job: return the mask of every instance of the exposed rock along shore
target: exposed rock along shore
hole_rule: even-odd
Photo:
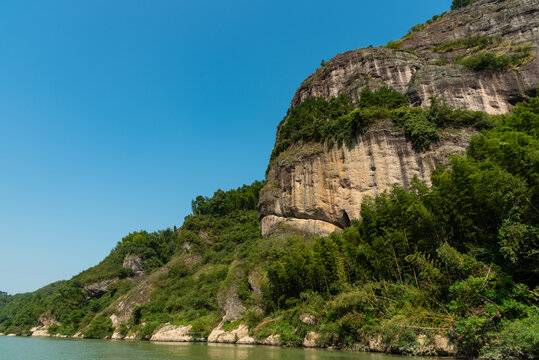
[[[156,331],[149,340],[155,342],[176,342],[180,343],[191,342],[202,342],[247,345],[256,345],[281,346],[286,345],[282,342],[279,334],[270,335],[264,339],[259,339],[249,336],[249,328],[244,324],[239,324],[235,329],[225,331],[222,322],[209,334],[208,338],[197,338],[191,335],[192,325],[176,325],[166,324]],[[434,335],[430,338],[423,334],[417,337],[414,352],[417,354],[430,355],[434,354],[443,355],[454,355],[456,352],[455,346],[451,343],[447,337],[440,335]],[[387,352],[393,350],[384,345],[384,339],[380,336],[373,336],[368,339],[368,343],[362,346],[358,344],[357,350],[377,352]],[[321,335],[313,331],[308,331],[305,336],[301,346],[307,348],[323,348],[319,342]],[[65,335],[49,334],[46,327],[36,327],[32,329],[32,337],[82,338],[84,337],[79,333],[72,336]],[[134,334],[123,335],[116,332],[108,339],[115,340],[136,340]],[[5,335],[0,332],[0,336],[18,336],[15,334],[11,334]]]

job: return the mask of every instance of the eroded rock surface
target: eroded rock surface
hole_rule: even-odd
[[[256,340],[248,334],[248,328],[246,324],[241,324],[236,328],[229,331],[224,330],[221,323],[212,331],[208,337],[208,342],[215,343],[226,343],[249,344],[255,344]]]
[[[427,53],[430,49],[447,41],[474,35],[501,36],[505,39],[520,43],[537,43],[539,35],[539,5],[537,0],[480,0],[472,5],[447,13],[425,29],[413,34],[402,42],[403,49],[412,49],[420,54]]]
[[[339,54],[319,68],[299,86],[290,104],[293,108],[309,97],[318,96],[326,98],[347,94],[354,103],[358,103],[362,88],[376,89],[382,86],[389,86],[405,95],[411,105],[426,106],[431,95],[441,96],[451,107],[483,111],[492,114],[506,113],[517,103],[535,95],[539,80],[539,0],[481,0],[460,10],[447,13],[423,29],[405,37],[399,43],[403,50],[380,47],[358,49]],[[414,176],[429,183],[431,172],[437,164],[447,163],[447,156],[464,153],[474,131],[470,129],[462,129],[446,132],[425,154],[415,151],[402,132],[386,122],[379,122],[362,135],[358,135],[352,147],[327,149],[324,144],[296,143],[284,151],[269,165],[265,185],[260,195],[259,210],[262,234],[266,236],[279,236],[280,224],[315,235],[326,235],[349,225],[351,219],[358,218],[361,204],[365,196],[376,196],[397,182],[407,188]],[[511,54],[518,51],[519,46],[530,46],[530,53],[520,65],[502,70],[475,71],[454,62],[456,56],[471,55],[461,46],[436,48],[445,42],[485,35],[494,46],[486,50],[501,54]],[[447,64],[438,61],[442,56]]]
[[[112,279],[106,279],[96,282],[84,285],[83,289],[86,294],[88,298],[95,298],[100,297],[105,293],[106,293],[109,287],[117,281],[118,281],[118,278],[114,278]]]
[[[156,332],[150,339],[150,341],[171,342],[188,342],[193,341],[193,336],[189,334],[193,326],[189,325],[183,326],[165,325]]]
[[[138,255],[134,254],[127,254],[124,259],[123,263],[123,267],[132,269],[134,273],[141,271],[143,271],[142,261]]]
[[[303,341],[303,346],[306,347],[319,347],[318,343],[318,339],[322,336],[321,335],[315,332],[311,331],[309,331],[306,335]]]
[[[131,289],[124,295],[107,307],[106,311],[112,314],[109,316],[115,328],[128,321],[132,314],[135,307],[143,304],[150,300],[150,296],[153,289],[153,285],[158,277],[168,273],[169,269],[165,266],[144,279]]]
[[[344,93],[348,94],[353,102],[358,102],[362,88],[376,89],[384,85],[391,87],[407,96],[413,105],[426,104],[428,97],[432,95],[442,96],[450,105],[497,114],[505,113],[516,103],[535,95],[539,79],[539,6],[537,0],[483,0],[456,11],[451,11],[424,29],[404,38],[401,44],[403,50],[390,49],[382,47],[358,49],[339,54],[317,70],[303,82],[297,90],[290,105],[296,106],[310,96],[320,96],[328,98]],[[465,48],[439,54],[434,48],[446,42],[478,35],[500,37],[502,42],[511,46],[524,45],[531,45],[532,60],[524,63],[517,69],[509,69],[505,71],[472,71],[460,65],[432,65],[433,61],[442,57],[452,60],[455,56],[464,54]]]
[[[336,146],[329,150],[319,152],[317,144],[300,144],[279,155],[271,164],[267,176],[267,183],[260,195],[259,210],[262,223],[262,234],[268,236],[278,223],[282,222],[316,235],[325,235],[350,225],[350,220],[360,218],[361,203],[366,196],[376,196],[396,183],[402,184],[406,189],[415,176],[429,183],[431,172],[437,164],[447,164],[449,156],[463,153],[475,131],[468,129],[459,129],[443,132],[439,141],[431,145],[431,149],[425,152],[416,151],[400,129],[396,129],[389,121],[380,121],[363,134],[357,136],[354,145],[350,148],[344,146],[340,149]],[[313,146],[313,155],[308,156],[308,148]],[[295,156],[296,150],[300,155]]]

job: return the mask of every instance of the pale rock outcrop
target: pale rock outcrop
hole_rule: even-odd
[[[89,299],[99,297],[106,293],[109,287],[113,284],[118,281],[118,277],[110,279],[106,279],[96,282],[84,285],[83,289]]]
[[[125,256],[123,263],[123,267],[132,269],[134,273],[141,271],[143,271],[142,261],[138,255],[131,253]]]
[[[378,122],[370,127],[365,133],[357,135],[355,142],[350,148],[344,146],[340,149],[336,146],[321,152],[319,144],[297,144],[279,155],[270,165],[265,186],[261,192],[259,203],[259,212],[263,236],[268,236],[279,222],[290,225],[316,235],[325,235],[350,225],[350,220],[360,218],[361,204],[366,196],[375,196],[397,183],[408,189],[414,176],[429,183],[431,173],[437,164],[447,164],[449,155],[463,154],[472,136],[478,132],[468,129],[456,129],[440,133],[440,138],[427,152],[417,152],[406,138],[403,130],[396,128],[387,120]]]
[[[279,334],[273,334],[275,335],[271,335],[266,338],[263,343],[264,345],[279,346],[281,345],[280,336]]]
[[[16,337],[17,335],[13,333],[11,333],[5,336],[12,337]]]
[[[439,354],[446,355],[452,355],[456,354],[456,350],[455,345],[450,342],[449,338],[446,338],[448,337],[437,334],[433,336],[433,344],[437,353]]]
[[[254,338],[250,336],[245,336],[244,337],[237,339],[239,340],[235,343],[237,344],[248,345],[253,345],[257,343],[255,338]]]
[[[309,331],[306,335],[303,341],[303,346],[312,348],[313,347],[319,347],[318,343],[317,342],[321,335],[315,332],[311,331]]]
[[[149,301],[156,279],[164,274],[168,274],[169,268],[166,266],[156,271],[138,283],[124,295],[106,308],[106,312],[111,313],[110,318],[115,329],[123,323],[127,323],[130,318],[135,307],[143,304]]]
[[[49,337],[51,336],[48,331],[48,327],[41,326],[37,326],[30,329],[31,335],[33,337]]]
[[[437,66],[433,65],[427,65],[415,73],[410,83],[406,94],[410,102],[414,105],[426,105],[425,100],[431,95],[435,94],[444,98],[447,104],[455,108],[465,108],[494,114],[507,113],[512,106],[525,98],[526,94],[520,91],[523,77],[522,70],[527,70],[527,65],[520,71],[487,71],[477,72],[458,65]]]
[[[369,350],[371,351],[380,352],[384,352],[385,350],[384,344],[383,343],[383,339],[381,335],[376,335],[378,336],[373,336],[369,338]]]
[[[236,328],[229,331],[225,331],[222,326],[221,322],[210,334],[207,341],[211,343],[226,343],[249,344],[255,344],[257,341],[248,334],[248,328],[246,324],[241,324]]]
[[[254,270],[249,273],[248,278],[248,283],[251,289],[252,294],[256,297],[260,297],[263,295],[261,287],[261,283],[262,279],[266,276],[264,271],[258,271]]]
[[[420,346],[426,345],[428,339],[426,335],[425,334],[421,334],[417,336],[416,341]]]
[[[51,325],[60,325],[60,324],[56,319],[51,316],[47,315],[41,315],[38,320],[39,326],[44,327],[48,327]]]
[[[192,325],[180,326],[169,325],[165,325],[158,330],[150,339],[150,341],[171,342],[188,342],[193,341],[193,336],[189,333],[192,329]]]
[[[120,333],[116,331],[115,331],[111,337],[112,340],[120,340],[124,339],[124,335],[123,335]]]
[[[318,324],[318,320],[314,315],[307,313],[303,313],[305,314],[301,314],[299,318],[301,322],[302,322],[307,325],[312,326],[316,325]]]
[[[223,315],[223,321],[233,321],[239,319],[241,315],[245,310],[245,307],[238,296],[237,291],[235,286],[231,286],[223,293],[219,295],[218,302],[219,306]]]
[[[129,333],[125,336],[123,340],[136,340],[136,334],[134,332],[130,332],[132,333]]]
[[[333,224],[324,221],[313,219],[309,219],[287,218],[274,215],[268,215],[261,220],[261,230],[262,236],[267,237],[272,236],[277,224],[283,224],[290,227],[315,236],[326,236],[333,232],[341,230],[341,228]]]

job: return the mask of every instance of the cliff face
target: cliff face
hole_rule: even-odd
[[[490,114],[504,114],[516,103],[534,95],[539,81],[539,67],[537,46],[539,42],[539,0],[481,0],[471,6],[445,14],[421,30],[408,35],[396,43],[400,49],[368,48],[349,51],[338,55],[315,72],[302,83],[292,99],[291,106],[295,107],[309,97],[320,96],[327,99],[345,93],[356,104],[359,100],[361,90],[366,87],[372,89],[388,86],[404,94],[412,105],[426,105],[429,95],[440,95],[452,107],[484,111]],[[436,165],[446,163],[448,156],[464,152],[474,132],[470,129],[454,129],[441,134],[440,140],[424,153],[415,151],[402,131],[393,127],[389,121],[381,121],[356,138],[351,147],[329,149],[323,144],[294,144],[270,163],[265,186],[262,191],[259,207],[263,236],[269,235],[281,222],[316,235],[324,235],[349,225],[351,219],[359,217],[360,205],[366,195],[377,195],[398,182],[406,188],[415,175],[428,182],[430,174]],[[525,61],[504,70],[490,70],[476,71],[456,63],[457,59],[477,53],[481,45],[458,42],[473,36],[488,42],[487,51],[501,55],[512,54],[525,44],[531,46]]]
[[[537,88],[539,77],[539,65],[537,45],[539,41],[539,0],[482,0],[465,8],[447,13],[423,29],[405,37],[398,44],[403,50],[380,48],[367,48],[349,51],[338,55],[306,79],[300,86],[291,102],[292,106],[297,105],[310,96],[322,96],[328,98],[346,92],[355,103],[359,100],[359,93],[365,86],[374,89],[387,85],[407,96],[411,104],[418,105],[424,104],[430,95],[441,95],[451,106],[483,111],[493,114],[507,113],[511,106],[534,95]],[[465,39],[473,36],[482,36],[492,39],[499,37],[496,53],[509,53],[518,46],[526,44],[533,45],[531,51],[531,59],[517,68],[504,71],[486,71],[478,72],[451,63],[457,56],[466,54],[466,48],[457,46],[453,49],[449,48],[438,48],[443,44],[460,39]],[[449,65],[437,65],[440,58],[448,60]]]
[[[359,218],[360,206],[365,196],[375,196],[396,183],[408,187],[414,176],[429,183],[429,175],[437,164],[446,164],[449,156],[462,153],[468,144],[474,131],[467,129],[454,130],[441,133],[440,139],[429,151],[421,153],[413,149],[411,142],[406,139],[403,131],[394,127],[390,121],[380,121],[362,134],[357,136],[351,148],[335,146],[329,150],[319,144],[298,144],[282,153],[273,161],[267,176],[267,183],[260,196],[259,211],[261,217],[263,237],[269,235],[277,223],[282,222],[316,235],[326,235],[331,232],[350,225],[350,219]]]

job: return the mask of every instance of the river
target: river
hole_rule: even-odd
[[[335,351],[320,349],[287,348],[251,345],[232,345],[197,343],[154,343],[142,341],[119,341],[45,338],[14,337],[0,336],[0,360],[7,360],[117,360],[160,360],[167,359],[190,360],[320,360],[398,360],[427,359],[423,357],[405,357],[394,355],[345,351]]]

